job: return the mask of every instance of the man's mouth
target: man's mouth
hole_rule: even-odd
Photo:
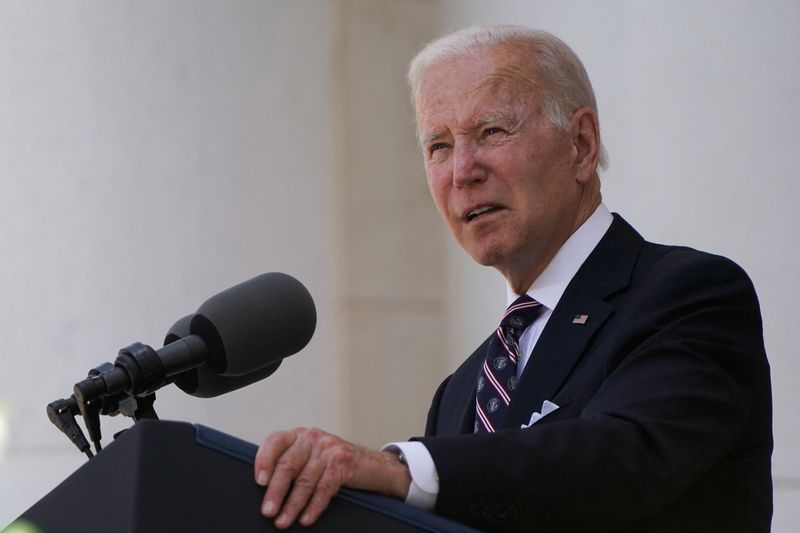
[[[483,206],[472,210],[467,213],[465,217],[469,223],[470,222],[481,216],[493,211],[500,209],[500,206]]]

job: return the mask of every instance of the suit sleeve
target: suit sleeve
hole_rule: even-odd
[[[436,425],[442,396],[446,388],[449,381],[452,376],[448,376],[438,387],[435,393],[426,419],[425,436],[431,436],[435,434],[436,430]]]
[[[489,530],[576,531],[613,531],[663,511],[694,489],[699,499],[724,497],[749,481],[752,456],[768,457],[772,447],[768,368],[764,352],[759,307],[751,283],[740,267],[720,257],[676,254],[637,279],[637,289],[621,299],[611,323],[573,371],[570,382],[584,383],[585,397],[576,396],[577,413],[555,413],[553,419],[524,430],[502,430],[496,433],[422,438],[432,455],[440,477],[439,513]],[[708,496],[697,487],[719,487],[719,494]]]

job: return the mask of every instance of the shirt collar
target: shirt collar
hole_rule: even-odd
[[[527,291],[528,295],[550,310],[554,309],[569,283],[587,258],[597,245],[612,223],[613,217],[602,202],[590,217],[568,238],[544,270]],[[507,298],[509,306],[519,297],[507,283]]]

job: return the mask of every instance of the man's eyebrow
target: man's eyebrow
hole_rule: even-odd
[[[442,131],[433,131],[428,133],[421,137],[420,142],[424,146],[433,141],[445,135]]]
[[[474,130],[479,129],[484,126],[491,123],[500,123],[512,128],[521,121],[511,113],[503,112],[498,112],[477,120],[469,129]],[[443,131],[435,130],[419,137],[421,146],[425,146],[432,142],[437,140],[446,135]]]

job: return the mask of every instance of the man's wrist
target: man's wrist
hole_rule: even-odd
[[[387,495],[404,501],[406,500],[412,481],[411,475],[407,464],[402,453],[398,450],[392,449],[390,450],[383,450],[380,452],[386,456],[390,466],[389,485],[387,488]]]
[[[406,462],[408,472],[410,476],[410,482],[405,489],[406,495],[403,499],[408,504],[428,510],[434,510],[439,490],[438,474],[430,454],[427,449],[421,442],[396,442],[385,445],[381,450],[395,454],[397,463],[402,465],[401,460]]]

